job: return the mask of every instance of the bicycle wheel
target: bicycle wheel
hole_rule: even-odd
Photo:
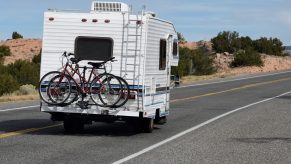
[[[116,108],[123,106],[128,100],[130,94],[130,90],[128,84],[126,80],[119,76],[114,76],[119,79],[122,85],[122,89],[120,91],[121,96],[119,102],[114,105],[115,109]]]
[[[61,72],[55,71],[51,71],[53,72],[49,72],[42,77],[39,83],[39,85],[38,89],[41,100],[42,100],[46,103],[48,104],[52,104],[53,103],[49,97],[47,91],[48,91],[47,87],[48,89],[48,84],[52,78],[54,78],[56,76],[61,74]]]
[[[50,97],[51,103],[49,104],[58,105],[67,105],[70,103],[66,102],[69,99],[72,92],[72,86],[70,80],[70,79],[67,75],[63,75],[61,74],[52,78],[48,84],[47,92],[49,99]]]
[[[110,74],[104,73],[106,74],[102,74],[94,78],[91,83],[90,90],[91,98],[94,103],[99,106],[104,107],[112,107],[118,103],[121,97],[120,91],[122,90],[122,85],[119,79],[114,76]]]

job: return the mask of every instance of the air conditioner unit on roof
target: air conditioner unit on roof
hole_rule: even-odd
[[[129,6],[127,4],[119,2],[104,2],[94,1],[92,2],[91,11],[108,12],[128,12],[129,10]]]

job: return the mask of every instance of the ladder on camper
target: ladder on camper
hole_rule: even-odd
[[[142,44],[142,35],[143,31],[142,20],[143,11],[142,10],[141,14],[133,15],[131,15],[131,12],[127,13],[128,15],[127,19],[124,19],[123,28],[122,44],[121,63],[121,74],[120,76],[124,78],[128,83],[131,87],[130,88],[135,90],[136,88],[138,96],[140,93],[140,83],[141,71],[140,71],[142,52],[141,54]],[[140,105],[140,101],[138,97],[137,105],[139,110]]]

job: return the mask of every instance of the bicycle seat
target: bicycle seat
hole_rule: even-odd
[[[97,62],[89,62],[87,63],[95,68],[99,68],[106,62],[99,62],[101,63]]]
[[[88,62],[88,64],[96,68],[99,68],[103,65],[109,61],[113,62],[117,60],[113,60],[116,58],[114,57],[109,58],[108,60],[101,62]]]

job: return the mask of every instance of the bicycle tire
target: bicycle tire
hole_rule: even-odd
[[[127,102],[129,98],[130,92],[129,86],[126,80],[123,78],[119,76],[114,76],[119,79],[122,84],[121,97],[118,103],[115,104],[114,107],[117,108],[122,106]]]
[[[49,104],[54,105],[68,105],[71,103],[66,102],[69,98],[72,92],[72,86],[70,81],[70,77],[66,75],[61,75],[61,74],[52,78],[48,84],[47,92],[50,99],[52,103]]]
[[[48,84],[52,78],[54,78],[56,76],[61,74],[61,72],[57,71],[52,71],[47,73],[41,78],[41,79],[39,83],[38,91],[41,99],[42,100],[46,103],[48,104],[52,104],[52,103],[49,97],[48,98],[47,90]]]
[[[93,102],[97,105],[103,107],[112,107],[118,103],[121,97],[120,90],[122,85],[119,79],[112,75],[112,74],[105,73],[100,75],[99,75],[92,80],[90,88],[90,96]]]

